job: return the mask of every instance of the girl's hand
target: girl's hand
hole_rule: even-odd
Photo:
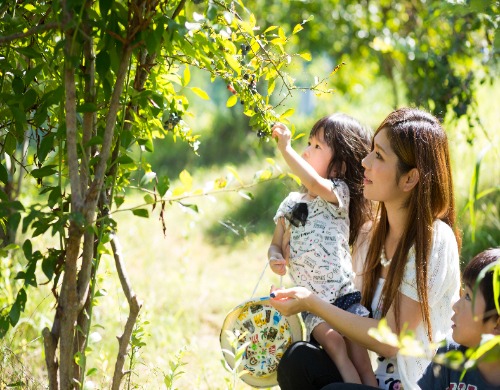
[[[291,131],[282,123],[278,122],[273,125],[272,130],[272,137],[277,139],[278,145],[278,149],[283,150],[287,147],[291,145]]]
[[[285,316],[289,316],[303,311],[307,311],[311,300],[315,297],[313,293],[304,287],[296,287],[288,289],[274,289],[274,285],[271,289],[271,295],[270,304]]]
[[[275,254],[269,260],[270,267],[273,272],[277,274],[282,276],[286,274],[286,269],[287,263],[285,259],[280,255],[279,254]]]

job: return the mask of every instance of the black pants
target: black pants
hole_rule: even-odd
[[[278,366],[277,375],[278,382],[281,390],[359,390],[378,389],[370,386],[343,383],[342,378],[336,366],[323,349],[316,344],[301,341],[295,343],[290,346],[283,356]]]

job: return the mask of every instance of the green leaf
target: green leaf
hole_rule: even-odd
[[[82,352],[78,351],[74,356],[74,360],[76,364],[80,367],[84,367],[85,365],[85,356]]]
[[[38,98],[37,92],[33,89],[29,88],[24,94],[23,105],[25,109],[29,109],[33,107],[36,102]]]
[[[90,377],[91,376],[97,373],[98,371],[98,369],[96,368],[91,368],[91,369],[87,371],[86,376]]]
[[[134,213],[133,214],[137,216],[145,218],[149,218],[149,213],[147,209],[135,209],[131,211]]]
[[[194,204],[186,204],[181,202],[177,202],[184,207],[188,208],[198,213],[199,211],[198,206]]]
[[[24,138],[24,134],[28,127],[27,119],[26,118],[26,114],[20,109],[16,107],[11,106],[10,109],[14,117],[16,134],[16,138],[21,142]]]
[[[38,149],[37,154],[37,155],[39,162],[43,163],[48,154],[52,151],[54,147],[54,143],[55,133],[50,133],[44,137],[43,138]]]
[[[9,317],[11,325],[14,326],[18,323],[20,317],[20,313],[24,311],[25,305],[27,300],[27,296],[25,291],[24,289],[20,289],[17,295],[15,302],[11,308],[10,312],[9,313]]]
[[[122,155],[115,161],[118,163],[124,165],[130,164],[134,164],[134,161],[130,156],[126,155]]]
[[[232,107],[237,103],[238,99],[237,95],[233,95],[229,97],[226,103],[226,107]]]
[[[5,168],[3,164],[0,164],[0,182],[1,180],[4,184],[8,184],[8,172],[6,168]]]
[[[191,87],[193,88],[190,88],[194,93],[200,97],[205,100],[210,100],[210,98],[208,94],[205,91],[200,88],[196,87]]]
[[[4,149],[7,154],[11,156],[13,155],[16,149],[17,143],[17,141],[13,134],[9,132],[5,137],[4,144]]]
[[[97,111],[97,107],[95,103],[92,103],[88,102],[77,106],[77,112],[85,113],[88,112],[95,112]]]
[[[104,77],[109,70],[111,65],[111,61],[110,56],[108,52],[104,50],[102,50],[97,54],[96,59],[96,70],[101,77],[104,78]],[[108,0],[100,0],[103,2],[108,2]]]
[[[45,65],[45,63],[41,63],[35,67],[26,71],[24,78],[24,81],[25,85],[29,85],[34,79]]]
[[[30,261],[32,260],[32,244],[30,240],[28,239],[23,243],[22,250],[23,248],[23,252],[27,260]]]
[[[117,208],[118,208],[124,203],[124,199],[125,200],[123,195],[116,195],[114,198],[115,203]]]
[[[53,279],[52,278],[54,274],[55,266],[57,261],[57,257],[56,255],[51,253],[50,255],[42,260],[42,264],[41,267],[43,272],[49,281]]]
[[[144,201],[148,204],[154,204],[155,202],[155,201],[154,197],[150,194],[146,194],[144,197]]]
[[[157,189],[160,196],[161,197],[165,196],[166,192],[167,192],[170,186],[170,182],[168,177],[166,176],[160,176],[159,178],[158,176]]]
[[[52,189],[48,198],[48,199],[47,203],[50,208],[54,208],[55,205],[58,204],[58,203],[62,196],[60,189],[61,188],[57,186]]]
[[[238,191],[238,194],[243,198],[249,200],[253,200],[254,198],[253,194],[249,192],[245,191]]]
[[[17,76],[15,76],[12,81],[12,88],[15,94],[18,95],[22,95],[24,92],[25,85],[21,77]]]
[[[101,12],[101,17],[106,17],[110,10],[113,3],[113,1],[107,0],[99,0],[99,8]]]
[[[53,175],[57,172],[54,168],[54,167],[58,167],[55,165],[48,165],[38,169],[34,169],[31,171],[31,175],[35,178],[40,178]]]

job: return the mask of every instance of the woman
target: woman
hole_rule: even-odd
[[[398,333],[403,329],[413,330],[417,339],[426,345],[444,339],[451,327],[452,305],[459,297],[460,274],[458,249],[461,241],[455,228],[455,211],[452,180],[447,139],[438,119],[423,111],[404,107],[393,112],[384,120],[375,133],[371,151],[362,163],[365,170],[364,197],[380,203],[374,224],[359,234],[353,249],[353,265],[357,275],[356,282],[363,295],[362,304],[372,309],[373,318],[361,318],[326,303],[304,288],[277,290],[271,304],[286,315],[307,311],[321,317],[334,329],[352,341],[364,346],[378,355],[373,368],[380,388],[388,389],[399,388],[402,382],[405,389],[413,388],[431,359],[406,357],[399,354],[397,348],[380,342],[368,335],[368,329],[377,327],[380,319],[385,317],[393,332]],[[337,369],[318,346],[307,343],[299,343],[292,346],[283,357],[278,368],[278,380],[282,390],[299,389],[318,389],[330,383],[341,381]]]

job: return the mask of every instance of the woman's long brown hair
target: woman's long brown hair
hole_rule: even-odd
[[[455,225],[456,221],[453,186],[447,137],[439,121],[433,116],[421,110],[410,108],[402,108],[393,112],[384,120],[374,134],[385,128],[391,147],[398,158],[398,173],[397,178],[415,168],[419,171],[419,180],[412,192],[405,207],[409,210],[405,227],[389,267],[383,290],[382,315],[385,317],[391,305],[395,305],[395,316],[398,332],[401,332],[398,293],[402,281],[410,250],[413,246],[415,252],[416,280],[423,321],[429,338],[432,342],[432,331],[428,295],[428,263],[433,239],[433,224],[436,219],[441,219],[453,229],[460,249],[461,241],[458,230]],[[386,207],[380,202],[363,273],[363,305],[370,307],[381,272],[380,255],[389,228]]]

